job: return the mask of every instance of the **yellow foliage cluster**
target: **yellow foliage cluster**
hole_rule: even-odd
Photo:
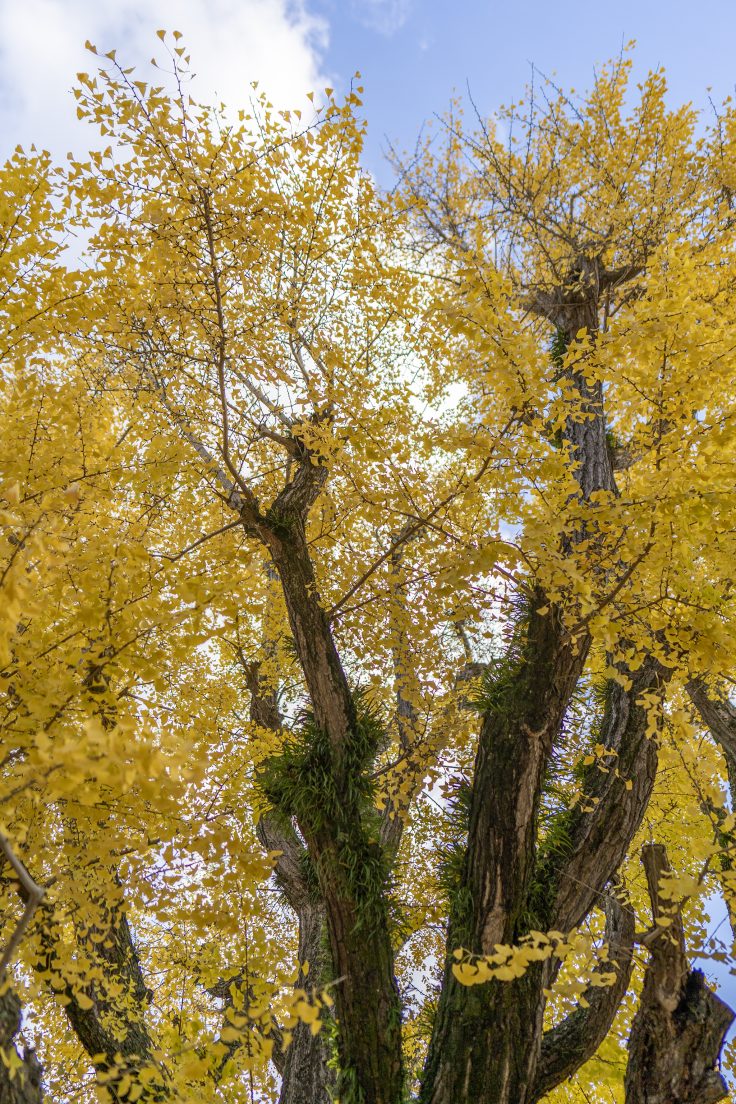
[[[655,792],[623,873],[637,912],[647,907],[635,849],[652,834],[666,841],[675,870],[665,893],[685,908],[688,942],[704,956],[729,957],[707,932],[705,895],[736,892],[724,763],[686,701],[688,680],[703,677],[714,690],[733,678],[736,649],[736,382],[733,375],[736,125],[730,104],[713,130],[701,135],[692,109],[668,110],[662,73],[650,74],[626,116],[627,63],[605,71],[578,112],[553,99],[532,157],[488,131],[469,136],[455,118],[441,153],[428,144],[400,194],[383,197],[361,167],[360,88],[340,103],[329,91],[311,119],[275,111],[263,96],[235,122],[189,98],[186,55],[174,36],[172,88],[149,86],[106,53],[95,75],[79,74],[77,109],[111,144],[59,169],[46,154],[14,154],[0,172],[0,830],[45,895],[12,965],[53,1100],[140,1100],[166,1081],[172,1100],[233,1103],[275,1098],[274,1047],[285,1048],[301,1023],[315,1036],[332,1017],[330,987],[295,972],[296,930],[271,877],[282,856],[259,841],[259,770],[298,723],[306,698],[285,604],[268,555],[241,523],[245,503],[269,511],[303,457],[327,476],[307,522],[314,581],[352,683],[367,689],[387,729],[371,781],[376,808],[403,825],[394,891],[404,913],[395,939],[406,984],[440,960],[446,909],[435,860],[455,832],[445,813],[474,759],[475,699],[504,642],[515,603],[537,586],[564,616],[572,640],[591,634],[585,699],[560,759],[559,803],[576,808],[582,767],[632,781],[586,720],[595,685],[609,678],[626,687],[649,654],[672,672],[672,694],[642,697],[661,756]],[[530,932],[484,956],[458,948],[451,973],[465,985],[517,979],[535,962],[568,960],[550,995],[553,1008],[613,979],[596,930]],[[549,326],[537,306],[575,262],[580,237],[601,271],[621,274],[600,294],[604,312],[595,340],[585,329],[552,359]],[[577,496],[574,461],[560,431],[589,417],[569,379],[582,368],[589,383],[603,385],[619,489]],[[99,1015],[111,1042],[108,1052],[82,1055],[64,1013]],[[253,672],[278,703],[283,731],[262,724],[249,709]],[[4,932],[12,933],[22,913],[17,878],[3,877],[0,900]],[[145,1062],[131,1065],[127,1037],[144,1020],[151,1039]],[[406,1044],[415,1070],[427,1042],[420,1025]],[[620,1094],[621,1054],[615,1049],[604,1076]],[[632,1012],[626,1004],[606,1046],[619,1046]],[[442,247],[421,249],[413,236],[427,223]],[[423,187],[428,178],[453,199],[448,209]],[[432,1001],[427,991],[410,1012],[415,1026]],[[0,1058],[12,1075],[22,1060],[7,1046]],[[136,988],[133,948],[148,989]],[[482,171],[467,172],[467,141]]]

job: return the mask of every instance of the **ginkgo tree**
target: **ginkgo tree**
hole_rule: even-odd
[[[142,82],[110,52],[78,80],[77,110],[110,144],[56,168],[45,155],[11,158],[0,177],[2,432],[2,885],[1,1100],[30,1104],[41,1099],[379,1104],[533,1104],[538,1100],[719,1101],[728,1091],[718,1063],[733,1013],[691,959],[730,961],[731,943],[708,932],[708,901],[717,893],[735,917],[733,793],[736,777],[733,597],[736,393],[733,374],[736,117],[728,102],[710,121],[668,105],[661,71],[631,90],[628,57],[602,70],[585,98],[546,85],[492,119],[466,124],[458,106],[411,158],[396,157],[399,185],[385,196],[361,169],[360,86],[339,103],[329,89],[312,115],[276,111],[257,91],[244,111],[196,104],[181,35],[164,36],[164,86]]]

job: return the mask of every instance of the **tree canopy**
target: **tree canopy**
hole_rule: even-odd
[[[310,115],[276,110],[255,88],[247,110],[196,104],[181,35],[163,35],[162,88],[89,45],[97,70],[78,76],[77,110],[101,138],[83,158],[17,150],[0,171],[0,765],[0,1101],[342,1104],[528,1104],[542,1101],[708,1104],[725,1098],[736,1052],[723,1042],[734,1015],[716,981],[732,963],[736,919],[736,710],[729,697],[736,674],[736,111],[728,101],[709,116],[670,106],[661,70],[633,86],[628,53],[602,69],[582,97],[543,81],[491,120],[456,103],[410,154],[393,153],[397,186],[385,194],[361,168],[360,78],[343,101],[327,89]]]

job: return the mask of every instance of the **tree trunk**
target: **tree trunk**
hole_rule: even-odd
[[[491,687],[474,767],[466,855],[450,907],[445,974],[420,1097],[424,1104],[529,1104],[537,1098],[546,990],[557,972],[553,962],[533,964],[519,980],[464,987],[453,976],[451,954],[458,946],[477,954],[492,954],[496,945],[515,943],[541,920],[548,920],[552,912],[566,912],[557,899],[560,889],[559,871],[539,869],[537,862],[538,811],[543,781],[573,693],[583,671],[590,640],[582,627],[574,638],[564,623],[562,612],[538,591],[529,605],[527,623]],[[606,437],[602,386],[579,370],[564,367],[564,352],[582,329],[595,337],[598,327],[599,263],[580,258],[580,268],[553,292],[539,293],[528,306],[554,323],[562,350],[553,354],[557,368],[568,378],[577,408],[566,420],[563,438],[569,447],[581,505],[587,503],[595,492],[617,493]],[[648,769],[641,783],[637,778],[635,802],[623,802],[623,819],[616,840],[614,864],[602,861],[600,811],[586,827],[587,834],[594,825],[599,837],[591,855],[599,863],[591,893],[577,919],[570,916],[570,927],[589,911],[618,865],[646,804],[654,772]],[[563,540],[563,552],[571,552],[579,541],[589,541],[592,554],[598,537],[584,515]],[[577,859],[585,864],[587,852],[581,837]],[[616,735],[631,731],[627,713]],[[642,738],[632,740],[635,760]]]
[[[524,1104],[531,1099],[542,1038],[542,1025],[549,968],[546,963],[532,965],[518,980],[465,987],[452,974],[452,953],[458,946],[477,954],[493,954],[496,945],[513,943],[528,930],[528,897],[534,857],[538,809],[544,772],[572,692],[585,663],[588,641],[571,642],[555,610],[537,613],[544,600],[537,594],[519,643],[519,656],[492,684],[476,757],[470,804],[468,844],[461,875],[451,902],[444,983],[427,1062],[421,1101],[433,1104]]]
[[[313,1035],[308,1024],[300,1024],[294,1029],[291,1043],[285,1051],[279,1104],[329,1104],[335,1085],[335,1071],[328,1064],[331,1056],[327,1025],[323,1025],[318,1035]],[[309,989],[313,984],[317,989],[328,970],[324,960],[327,952],[324,909],[321,904],[305,905],[299,912],[299,963],[309,963],[307,977],[301,977],[298,984]]]
[[[307,852],[292,827],[265,813],[257,824],[257,835],[267,851],[278,852],[275,869],[277,881],[298,922],[299,934],[298,955],[299,973],[296,984],[298,988],[319,989],[329,977],[325,907],[305,878]],[[332,1055],[328,1032],[325,1027],[315,1036],[307,1024],[299,1023],[293,1030],[291,1041],[277,1063],[281,1079],[279,1104],[328,1104],[335,1081],[335,1071],[328,1064]],[[283,728],[275,688],[264,683],[258,663],[248,663],[240,656],[251,696],[250,715],[252,721],[287,738],[288,734]],[[309,969],[305,977],[303,969],[306,963]]]
[[[386,897],[387,865],[380,839],[380,822],[372,805],[370,775],[377,748],[369,725],[359,718],[319,596],[304,530],[304,516],[292,503],[306,501],[295,490],[301,478],[306,487],[315,477],[309,468],[302,468],[271,509],[262,529],[283,587],[291,629],[309,694],[315,722],[300,734],[299,763],[270,761],[265,794],[286,818],[296,817],[310,856],[324,902],[332,964],[338,1037],[339,1072],[338,1093],[342,1104],[401,1104],[404,1090],[400,999],[395,976]]]

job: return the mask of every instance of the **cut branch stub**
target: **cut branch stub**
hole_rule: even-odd
[[[625,1080],[625,1104],[714,1104],[727,1096],[727,1086],[718,1068],[724,1039],[735,1014],[708,986],[701,971],[688,968],[681,914],[668,902],[661,889],[662,877],[671,871],[664,846],[651,843],[643,848],[642,859],[646,873],[654,921],[659,927],[647,941],[650,951],[639,1007],[633,1022],[629,1043],[629,1058]]]

